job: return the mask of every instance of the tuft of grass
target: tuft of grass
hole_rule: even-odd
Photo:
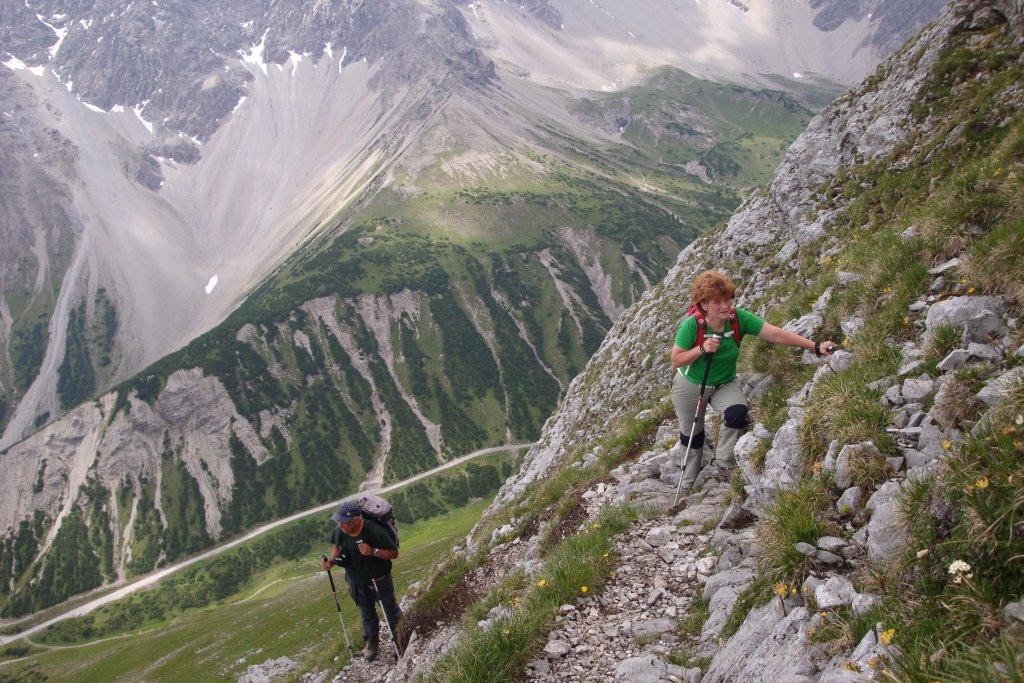
[[[978,390],[977,383],[973,378],[956,373],[945,386],[942,392],[938,393],[931,412],[937,421],[944,426],[954,428],[959,428],[963,426],[971,426],[980,416],[984,405],[975,397]]]
[[[831,495],[824,481],[816,478],[802,480],[793,489],[780,492],[772,503],[768,505],[757,529],[764,551],[760,559],[763,575],[768,582],[784,584],[788,586],[799,586],[806,576],[810,560],[793,547],[798,542],[816,543],[817,539],[833,530],[833,524],[829,517]]]
[[[967,253],[958,269],[965,279],[977,285],[978,289],[987,294],[1002,294],[1018,306],[1024,307],[1024,260],[1020,259],[1024,251],[1024,216],[1018,214],[1017,218],[1000,226],[974,244]]]
[[[709,602],[702,597],[693,601],[690,606],[688,612],[677,620],[678,627],[677,631],[681,639],[694,639],[699,637],[705,623],[710,616]]]
[[[932,374],[936,372],[934,365],[940,362],[951,352],[959,347],[962,339],[962,330],[958,326],[950,324],[944,324],[936,327],[931,331],[924,349],[926,365],[930,365]]]
[[[576,534],[565,539],[553,549],[543,570],[532,584],[520,594],[518,604],[513,600],[513,616],[485,630],[470,630],[455,648],[438,661],[428,681],[475,681],[514,680],[530,656],[536,652],[562,604],[570,603],[589,593],[597,591],[609,575],[615,560],[611,555],[614,538],[640,517],[640,512],[631,505],[606,509],[597,520]]]
[[[810,401],[807,415],[801,428],[801,440],[807,463],[817,462],[826,451],[829,443],[834,439],[846,444],[872,440],[883,454],[895,455],[897,451],[896,444],[886,430],[892,419],[891,411],[880,402],[881,392],[867,388],[867,384],[872,381],[874,372],[858,363],[846,371],[827,376],[821,380],[815,388]]]
[[[735,634],[751,611],[766,604],[772,599],[778,597],[773,593],[771,581],[762,575],[756,579],[741,592],[734,603],[731,611],[723,627],[720,638],[727,639]]]
[[[750,457],[751,462],[756,472],[763,473],[766,460],[767,453],[771,445],[771,440],[765,439],[759,442],[753,449],[751,452]]]
[[[886,481],[888,477],[888,464],[884,457],[869,449],[851,449],[849,461],[853,484],[866,488],[872,488]]]
[[[734,504],[741,505],[746,498],[746,494],[745,490],[746,480],[741,471],[737,468],[732,471],[724,497],[724,502],[726,506]]]
[[[668,655],[668,660],[671,664],[682,667],[685,669],[698,668],[705,672],[710,665],[711,661],[709,657],[696,656],[691,649],[685,646],[677,646]]]

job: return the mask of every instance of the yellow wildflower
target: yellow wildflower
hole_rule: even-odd
[[[975,287],[971,286],[972,287],[968,287],[967,292],[968,294],[972,294],[975,293],[976,289]]]
[[[541,578],[537,583],[537,586],[541,588],[545,587],[547,583],[546,579]]]
[[[974,485],[976,489],[985,489],[989,486],[989,481],[986,476],[982,476],[977,480],[975,481]]]
[[[580,592],[585,594],[586,593],[588,592],[588,586],[584,585],[580,587]]]
[[[783,582],[779,582],[773,585],[774,592],[781,598],[785,598],[789,591],[787,584]]]
[[[891,644],[894,638],[895,634],[895,629],[892,628],[884,630],[879,637],[879,641],[883,646],[887,646]]]
[[[943,450],[949,451],[952,447],[952,442],[948,439],[947,439],[943,441],[942,446]]]

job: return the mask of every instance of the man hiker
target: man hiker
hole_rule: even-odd
[[[333,548],[332,554],[322,562],[324,570],[329,570],[332,565],[342,566],[345,570],[350,595],[360,610],[364,640],[362,655],[366,661],[371,661],[377,657],[379,649],[379,619],[375,602],[380,601],[394,638],[401,612],[396,600],[391,573],[392,561],[399,555],[396,543],[382,525],[364,517],[355,501],[345,501],[330,518],[338,524],[332,534],[331,541]]]
[[[719,467],[726,471],[736,466],[733,450],[740,435],[748,427],[748,407],[736,378],[736,369],[742,336],[753,335],[772,343],[807,349],[820,356],[832,354],[837,347],[833,341],[816,342],[767,323],[751,312],[733,306],[736,286],[728,276],[718,271],[708,270],[697,276],[692,284],[691,309],[678,327],[671,353],[671,361],[675,374],[671,395],[678,421],[681,444],[688,449],[679,489],[689,491],[701,469],[701,455],[705,441],[704,412],[708,403],[723,416],[716,451],[716,460]]]

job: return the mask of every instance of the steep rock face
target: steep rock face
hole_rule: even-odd
[[[848,2],[821,0],[809,3],[778,0],[757,3],[741,0],[710,0],[698,3],[668,3],[653,1],[603,0],[585,3],[550,1],[524,4],[482,0],[460,5],[472,33],[480,39],[481,47],[500,67],[517,76],[553,86],[613,91],[637,80],[650,64],[669,64],[706,78],[713,75],[746,85],[771,86],[791,92],[831,84],[851,85],[865,76],[879,59],[889,54],[940,11],[943,0],[862,0]]]
[[[508,483],[498,499],[511,500],[528,483],[542,476],[573,450],[578,440],[600,434],[610,415],[624,414],[653,395],[668,389],[672,375],[664,363],[673,333],[688,306],[690,281],[700,271],[717,266],[741,274],[737,305],[749,305],[760,291],[782,280],[786,271],[757,267],[757,263],[776,260],[786,265],[799,247],[825,236],[828,219],[839,212],[840,206],[818,213],[817,188],[844,168],[883,156],[909,133],[909,111],[930,69],[945,45],[944,37],[962,20],[963,6],[955,6],[921,34],[914,49],[905,49],[880,66],[874,83],[851,90],[819,114],[786,153],[770,185],[750,198],[732,217],[724,228],[707,233],[683,250],[665,279],[649,291],[618,320],[585,370],[572,381],[558,411],[546,423],[539,444],[529,452],[520,475]]]
[[[127,2],[71,4],[44,1],[18,7],[5,14],[1,30],[8,53],[30,66],[47,65],[82,99],[106,111],[117,105],[139,108],[139,116],[169,131],[180,131],[206,142],[236,105],[254,76],[243,62],[252,61],[265,70],[307,58],[316,61],[335,50],[344,54],[342,65],[362,60],[387,63],[375,78],[393,92],[402,84],[416,81],[434,68],[438,54],[461,61],[464,76],[485,81],[494,70],[468,45],[466,28],[457,12],[443,5],[431,8],[409,0],[387,5],[342,1],[327,3],[299,0],[266,7],[253,1],[221,7],[185,7],[170,3],[152,6]],[[410,34],[419,34],[423,40],[407,41]]]
[[[245,446],[247,456],[259,462],[267,457],[266,450],[247,419],[239,415],[221,383],[197,370],[175,372],[153,405],[133,397],[115,414],[114,408],[115,395],[106,395],[99,402],[84,404],[68,414],[68,419],[50,425],[5,454],[4,473],[10,488],[0,511],[3,527],[15,526],[27,510],[38,510],[54,522],[51,528],[55,534],[70,509],[89,495],[79,490],[89,477],[109,491],[108,497],[123,496],[130,507],[148,482],[156,482],[155,506],[161,506],[162,461],[171,456],[182,463],[198,488],[205,531],[214,539],[221,535],[222,508],[231,500],[234,481],[232,469],[223,454],[231,452],[229,441],[234,437]],[[116,510],[110,510],[114,536],[130,540],[129,530],[118,524]],[[165,511],[165,525],[172,526],[180,523]],[[115,556],[125,556],[126,548],[114,548]],[[47,551],[48,542],[40,548],[40,555]]]
[[[494,78],[493,65],[473,47],[460,14],[449,5],[338,3],[289,2],[268,9],[252,2],[212,9],[124,2],[67,6],[58,2],[23,5],[3,15],[4,48],[3,77],[12,87],[4,93],[4,151],[9,160],[0,238],[8,255],[0,273],[4,353],[0,358],[1,445],[10,445],[84,399],[98,394],[221,321],[247,293],[340,209],[362,193],[378,170],[396,158],[429,118],[459,87],[477,88]]]

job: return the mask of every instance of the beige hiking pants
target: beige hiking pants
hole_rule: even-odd
[[[722,385],[707,385],[704,400],[694,428],[690,456],[683,474],[682,488],[691,488],[702,467],[701,459],[705,438],[704,416],[708,403],[723,417],[716,450],[716,461],[720,467],[729,468],[736,466],[733,451],[739,437],[747,427],[747,403],[736,379]],[[700,391],[700,386],[691,382],[676,371],[671,394],[678,421],[681,442],[684,454],[688,442]]]

